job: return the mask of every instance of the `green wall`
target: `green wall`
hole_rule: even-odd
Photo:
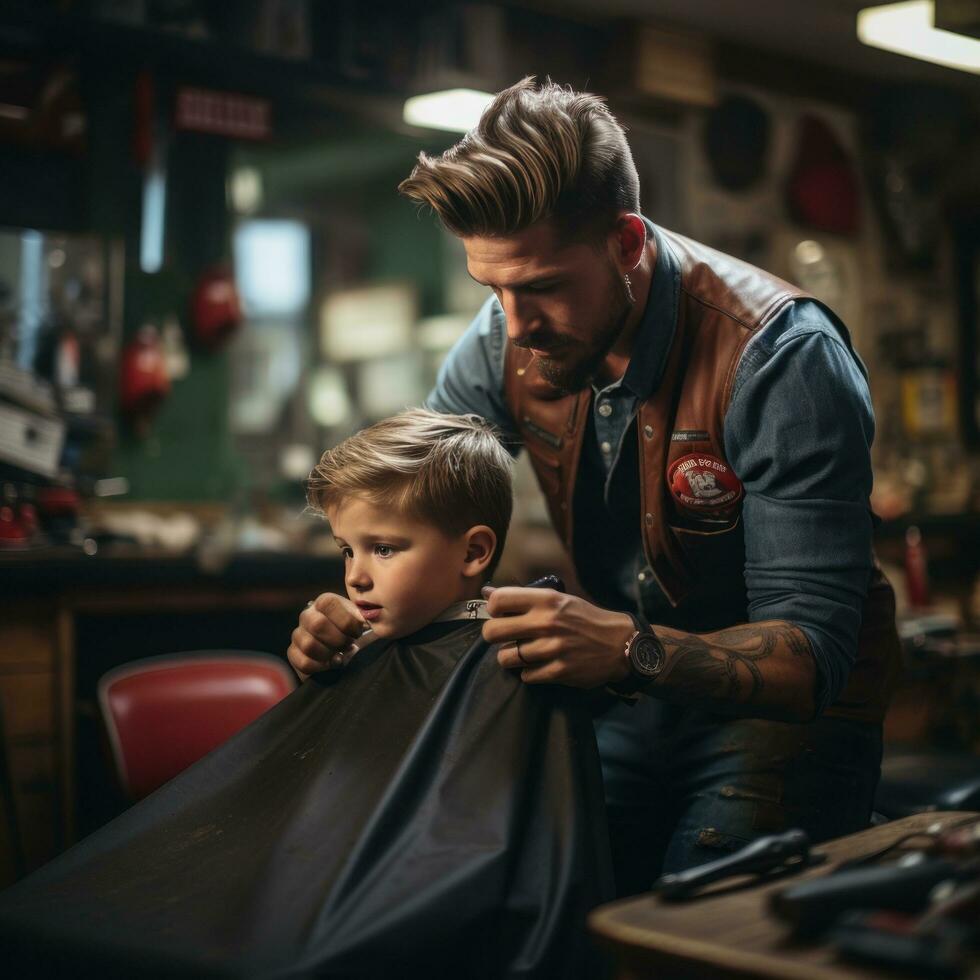
[[[320,202],[339,194],[367,225],[368,251],[364,274],[370,278],[407,278],[419,284],[423,315],[442,310],[441,241],[434,219],[397,194],[397,182],[409,171],[420,146],[415,138],[366,126],[338,125],[336,134],[287,146],[235,146],[226,140],[186,133],[175,134],[169,150],[166,267],[150,276],[138,269],[142,175],[132,157],[132,108],[129,94],[116,88],[100,93],[91,139],[93,217],[99,231],[126,237],[125,333],[128,340],[145,321],[160,324],[166,316],[176,315],[189,337],[188,304],[197,276],[212,263],[230,259],[231,218],[226,203],[226,174],[230,161],[252,163],[262,170],[269,212],[295,216],[313,212]],[[135,434],[120,421],[118,441],[111,458],[111,475],[129,478],[130,499],[228,501],[247,488],[248,474],[229,430],[228,405],[231,378],[227,353],[199,351],[189,340],[190,372],[175,382],[146,435]],[[452,137],[435,135],[427,150],[437,152],[452,142]]]
[[[123,345],[131,339],[142,324],[153,321],[159,328],[164,318],[175,314],[189,338],[188,305],[196,278],[206,267],[228,258],[228,218],[225,205],[225,172],[228,156],[227,140],[181,132],[172,138],[168,154],[165,265],[157,274],[145,274],[139,267],[140,223],[143,174],[134,156],[132,87],[95,80],[90,88],[89,188],[93,225],[99,233],[124,237],[126,252]],[[118,435],[108,474],[128,478],[131,499],[218,500],[232,496],[244,473],[232,446],[227,419],[229,372],[225,354],[200,351],[189,342],[190,372],[175,382],[146,435],[134,433],[118,416]],[[165,88],[158,93],[162,105],[170,102]]]

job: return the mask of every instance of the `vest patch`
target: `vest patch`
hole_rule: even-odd
[[[693,453],[677,459],[671,466],[668,473],[668,481],[673,495],[678,505],[689,512],[704,514],[707,510],[713,512],[730,508],[741,499],[743,492],[742,484],[724,461],[712,455]]]

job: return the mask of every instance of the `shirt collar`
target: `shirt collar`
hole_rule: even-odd
[[[657,246],[657,256],[652,276],[647,303],[634,340],[629,365],[621,382],[640,400],[647,399],[660,384],[675,331],[680,289],[680,265],[660,231],[652,222],[644,218],[648,234],[653,236]]]

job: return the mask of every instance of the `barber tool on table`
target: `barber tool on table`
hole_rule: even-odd
[[[837,866],[825,875],[802,882],[774,894],[769,904],[773,914],[790,925],[797,938],[814,938],[824,934],[845,958],[913,971],[919,977],[956,977],[963,968],[970,945],[980,937],[980,816],[972,816],[945,828],[939,823],[899,839],[887,848]],[[893,855],[901,845],[925,838],[916,850],[902,852],[898,860],[883,864],[872,863]]]
[[[654,888],[664,900],[675,901],[693,897],[703,888],[721,880],[744,875],[768,875],[793,872],[823,861],[822,855],[810,852],[810,840],[803,830],[791,830],[781,834],[759,838],[738,851],[723,858],[677,873],[664,875],[655,883]]]

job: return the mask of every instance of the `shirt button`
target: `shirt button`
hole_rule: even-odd
[[[642,583],[646,580],[646,573],[642,571],[638,573],[638,581]]]
[[[601,402],[598,407],[598,413],[603,417],[609,417],[613,411],[612,405],[608,402]]]
[[[600,446],[602,452],[607,455],[611,453],[612,449],[611,443],[607,441],[603,441]]]

